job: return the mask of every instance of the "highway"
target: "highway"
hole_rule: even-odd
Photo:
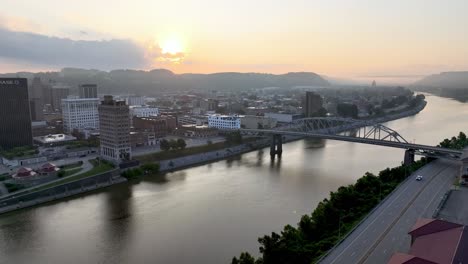
[[[386,263],[394,252],[407,252],[410,245],[410,238],[408,234],[409,229],[413,226],[417,219],[421,217],[430,218],[435,210],[443,195],[451,186],[459,167],[459,163],[452,161],[445,161],[439,160],[428,164],[412,175],[404,182],[385,200],[339,245],[326,256],[320,263],[338,264],[345,263]],[[423,181],[416,181],[415,179],[418,174],[423,176]]]

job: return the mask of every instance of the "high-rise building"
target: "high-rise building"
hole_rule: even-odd
[[[323,100],[321,96],[320,95],[313,92],[308,91],[306,94],[304,110],[305,117],[312,117],[316,116],[320,112],[319,111],[323,106]]]
[[[118,163],[131,159],[130,130],[130,119],[129,108],[125,101],[115,101],[112,96],[106,95],[98,108],[99,114],[100,138],[100,154],[102,158]]]
[[[43,86],[40,78],[38,77],[34,77],[32,81],[30,94],[29,99],[30,97],[30,105],[31,117],[32,121],[39,121],[43,120],[43,111],[44,107],[43,96]]]
[[[214,99],[204,99],[200,101],[200,107],[203,112],[212,111],[216,111],[218,107],[219,101]]]
[[[23,78],[0,78],[0,147],[5,149],[22,146],[32,145],[32,134],[30,108],[28,93],[27,79]]]
[[[38,77],[34,77],[32,81],[31,88],[31,94],[30,98],[33,99],[41,99],[42,102],[43,96],[43,86],[40,78]]]
[[[79,85],[79,94],[80,98],[98,98],[97,93],[97,85],[95,84],[81,84],[83,85]]]
[[[62,105],[63,128],[65,133],[72,133],[74,129],[80,130],[87,129],[99,129],[99,115],[98,111],[99,99],[97,98],[67,98],[67,99],[61,99]]]
[[[53,85],[51,89],[51,99],[52,109],[60,111],[61,109],[61,100],[67,98],[70,92],[70,87],[61,85]]]
[[[44,120],[43,107],[42,100],[39,98],[32,98],[29,100],[30,106],[31,117],[32,121],[40,121]]]
[[[126,99],[128,105],[131,106],[140,106],[145,105],[145,98],[141,96],[128,96]]]

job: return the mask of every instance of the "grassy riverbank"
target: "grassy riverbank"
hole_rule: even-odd
[[[77,180],[88,177],[106,172],[111,170],[115,167],[112,164],[105,161],[100,161],[96,160],[92,159],[94,160],[90,160],[90,162],[93,166],[93,168],[92,169],[88,171],[74,176],[68,177],[66,177],[60,180],[52,182],[30,190],[28,192],[38,191],[50,188],[59,185]],[[81,168],[78,168],[79,170],[74,172],[68,175],[71,175],[78,172]],[[77,169],[73,169],[69,171],[72,171]]]
[[[182,149],[163,151],[155,153],[137,156],[134,157],[142,163],[146,163],[173,159],[191,155],[204,153],[218,150],[222,150],[226,148],[233,147],[245,143],[251,142],[257,140],[254,138],[244,138],[238,142],[231,142],[233,143],[225,142],[221,142],[204,145],[198,146]]]

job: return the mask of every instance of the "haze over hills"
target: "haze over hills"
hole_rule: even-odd
[[[468,71],[461,71],[457,72],[443,72],[438,74],[434,74],[426,77],[414,83],[411,87],[414,90],[428,92],[436,94],[442,96],[446,97],[453,98],[460,101],[468,101]]]
[[[206,91],[217,90],[224,91],[235,90],[237,91],[250,88],[279,87],[285,88],[297,86],[306,86],[319,87],[330,86],[330,83],[319,75],[311,72],[293,72],[279,75],[260,73],[245,73],[227,72],[208,74],[177,74],[165,69],[155,69],[150,71],[132,70],[114,70],[109,72],[97,70],[91,70],[75,68],[65,68],[58,72],[42,72],[38,73],[24,72],[4,74],[0,75],[4,77],[18,76],[31,79],[35,76],[40,76],[44,83],[53,80],[59,83],[65,83],[74,86],[85,83],[97,83],[100,93],[124,93],[152,95],[157,92],[180,91]]]
[[[414,86],[427,86],[443,88],[468,88],[468,71],[462,71],[458,72],[444,72],[437,74],[430,75],[414,83]]]

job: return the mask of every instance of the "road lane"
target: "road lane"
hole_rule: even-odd
[[[438,184],[438,176],[441,172],[450,167],[452,163],[444,161],[436,161],[425,166],[413,174],[404,182],[379,206],[372,212],[364,222],[360,225],[339,245],[322,260],[321,263],[357,263],[367,256],[370,250],[382,239],[384,234],[388,232],[391,227],[397,223],[398,219],[405,211],[408,207],[408,203],[412,201],[416,201],[418,197],[424,190],[427,186],[432,186],[431,181]],[[425,179],[421,182],[413,180],[418,175],[423,175]],[[390,250],[387,250],[385,254],[389,254]],[[390,235],[390,240],[393,238]]]
[[[363,263],[386,263],[395,252],[407,252],[410,246],[411,239],[408,232],[413,225],[414,225],[418,218],[431,218],[434,211],[438,205],[444,194],[453,184],[454,175],[456,174],[458,166],[454,164],[454,166],[450,166],[437,175],[433,182],[431,182],[415,200],[404,214],[399,218],[397,223],[392,228],[388,234],[381,240],[373,252],[371,252],[367,258],[363,260]]]

